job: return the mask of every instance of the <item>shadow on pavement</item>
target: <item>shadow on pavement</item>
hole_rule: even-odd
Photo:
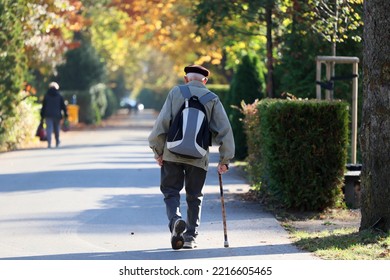
[[[0,260],[175,260],[198,259],[207,259],[233,257],[241,257],[245,260],[245,257],[260,255],[269,256],[280,254],[288,254],[301,253],[299,252],[291,252],[291,244],[280,244],[276,245],[266,245],[239,247],[219,248],[205,249],[199,248],[190,250],[186,249],[178,250],[173,250],[170,248],[165,248],[153,250],[120,251],[116,252],[105,252],[83,253],[75,253],[52,255],[31,256],[10,258],[4,258]]]

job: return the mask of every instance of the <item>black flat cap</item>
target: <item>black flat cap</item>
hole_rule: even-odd
[[[199,65],[189,65],[185,67],[184,70],[186,74],[191,73],[197,73],[202,75],[206,77],[208,77],[210,73],[210,71],[204,67],[203,67]]]

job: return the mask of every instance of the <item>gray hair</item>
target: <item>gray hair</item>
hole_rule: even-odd
[[[189,73],[185,76],[187,76],[188,80],[192,81],[191,80],[203,81],[206,77],[204,75],[197,73]]]
[[[55,88],[57,91],[59,88],[59,87],[58,83],[54,82],[52,82],[49,84],[49,88]]]

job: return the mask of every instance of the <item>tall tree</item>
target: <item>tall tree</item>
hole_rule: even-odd
[[[133,37],[133,42],[141,43],[141,48],[147,45],[169,56],[176,66],[180,69],[190,61],[194,61],[200,64],[205,62],[212,64],[218,64],[221,60],[221,50],[218,44],[210,45],[206,45],[201,38],[195,34],[196,28],[192,21],[192,11],[193,1],[187,0],[183,1],[175,0],[155,0],[151,1],[139,0],[112,0],[112,5],[118,9],[128,14],[129,19],[126,23],[126,31],[121,35]]]
[[[79,12],[82,6],[81,2],[77,0],[28,0],[26,6],[28,10],[28,15],[23,19],[24,23],[25,48],[29,57],[29,67],[38,69],[45,75],[49,75],[54,71],[56,66],[63,62],[63,55],[72,45],[73,31],[77,31],[83,26],[84,21]]]
[[[316,32],[324,37],[331,44],[330,53],[333,57],[337,55],[337,44],[345,42],[350,37],[354,40],[360,41],[361,39],[360,35],[353,32],[363,25],[361,14],[357,11],[362,5],[363,0],[314,0],[311,4],[312,8],[308,11],[310,22],[314,24],[310,25]],[[331,75],[335,77],[335,63],[332,63]],[[332,88],[331,93],[332,99],[334,94]]]
[[[246,136],[244,130],[244,126],[242,122],[244,116],[241,110],[241,103],[251,104],[257,99],[261,99],[263,96],[262,81],[258,68],[257,57],[244,56],[242,61],[238,68],[231,84],[228,102],[230,104],[235,108],[231,109],[227,110],[234,134],[234,138],[236,145],[236,158],[241,160],[246,158],[248,152]]]
[[[310,10],[306,11],[309,20],[310,20],[312,30],[313,29],[331,44],[330,52],[332,56],[336,56],[337,52],[337,43],[342,43],[350,37],[355,40],[360,41],[361,39],[360,35],[353,32],[363,25],[361,14],[359,10],[362,6],[363,0],[313,0],[309,2]],[[297,2],[297,0],[292,1]]]
[[[29,70],[29,74],[26,79],[28,83],[32,84],[37,90],[39,96],[46,91],[48,80],[56,70],[56,66],[64,61],[63,54],[69,49],[79,46],[73,42],[73,32],[81,29],[84,24],[84,20],[80,13],[82,6],[81,2],[78,0],[25,0],[21,1],[12,1],[14,5],[19,5],[28,11],[25,16],[18,19],[23,25],[23,40],[24,44],[23,51],[27,58],[24,64]]]
[[[193,1],[189,0],[180,1],[176,0],[98,0],[94,1],[89,0],[82,3],[89,9],[85,9],[85,16],[92,22],[88,30],[91,34],[92,43],[102,58],[107,64],[110,78],[113,82],[124,72],[126,87],[132,92],[133,98],[141,88],[147,86],[159,87],[164,86],[169,87],[176,83],[178,78],[182,78],[182,70],[184,66],[190,63],[206,64],[210,66],[219,64],[222,58],[220,44],[208,45],[200,37],[195,34],[196,26],[191,22]]]
[[[57,79],[60,84],[62,89],[67,90],[89,90],[91,86],[106,81],[106,73],[105,64],[100,59],[92,45],[90,43],[90,39],[82,34],[76,36],[79,37],[80,47],[68,51],[65,55],[66,61],[67,62],[57,67],[58,73]]]
[[[275,88],[278,94],[285,92],[289,92],[298,97],[307,98],[305,97],[315,98],[315,88],[313,82],[315,79],[315,62],[316,56],[328,54],[328,44],[323,40],[322,36],[311,28],[312,21],[308,20],[308,12],[312,11],[312,6],[299,0],[292,0],[290,5],[285,8],[285,29],[281,36],[281,41],[279,51],[280,57],[275,67]]]
[[[266,39],[266,56],[267,76],[266,91],[268,97],[274,97],[274,80],[273,76],[274,66],[274,35],[278,32],[274,29],[280,25],[274,23],[277,4],[281,1],[269,0],[252,1],[244,0],[225,1],[221,0],[210,1],[204,0],[200,0],[197,6],[196,23],[199,27],[199,31],[206,30],[200,33],[208,37],[212,40],[220,39],[224,37],[240,39],[239,38],[247,37],[243,42],[251,41],[248,38],[258,37],[262,37]]]
[[[370,0],[364,2],[364,25],[363,42],[364,55],[363,68],[364,78],[363,109],[361,133],[362,167],[361,181],[362,187],[362,201],[361,210],[362,216],[360,229],[378,228],[384,231],[390,231],[390,174],[389,170],[390,162],[390,28],[390,18],[387,13],[390,9],[390,1],[386,0]]]

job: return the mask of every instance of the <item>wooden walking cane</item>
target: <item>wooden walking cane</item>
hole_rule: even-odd
[[[224,203],[224,199],[222,181],[222,175],[218,172],[219,177],[220,191],[221,202],[222,210],[223,225],[224,233],[224,246],[225,248],[229,247],[229,244],[227,234],[226,216],[225,206]]]

